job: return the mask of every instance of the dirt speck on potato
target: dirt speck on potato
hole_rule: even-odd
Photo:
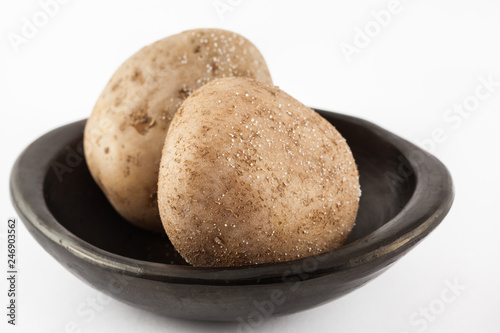
[[[140,84],[144,84],[145,80],[140,69],[136,68],[135,68],[133,73],[131,79],[133,82],[136,82]]]

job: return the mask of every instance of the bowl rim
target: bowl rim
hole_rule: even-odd
[[[237,267],[198,267],[151,262],[122,256],[99,248],[81,239],[63,227],[51,213],[45,201],[44,186],[46,175],[50,170],[53,157],[61,152],[63,146],[81,137],[86,119],[71,123],[48,132],[36,140],[24,150],[13,165],[10,180],[10,193],[12,202],[21,219],[29,229],[33,228],[45,237],[80,259],[102,269],[140,278],[188,284],[226,284],[229,276],[232,284],[236,283],[249,284],[255,283],[283,281],[285,275],[294,276],[297,267],[315,267],[306,276],[300,275],[302,280],[353,269],[361,269],[375,260],[394,261],[432,231],[443,219],[450,209],[454,198],[454,191],[451,176],[445,166],[434,156],[404,139],[364,119],[334,112],[314,109],[325,118],[334,117],[361,126],[383,140],[390,142],[410,164],[415,173],[416,183],[413,195],[399,213],[381,227],[364,237],[333,251],[285,262],[271,263]],[[418,162],[414,155],[417,151],[420,157]],[[66,139],[62,142],[61,137]]]

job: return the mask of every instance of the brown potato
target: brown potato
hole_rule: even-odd
[[[158,202],[163,225],[173,245],[188,262],[196,266],[235,266],[293,260],[335,249],[343,244],[355,222],[360,194],[359,178],[356,164],[346,141],[332,125],[318,114],[276,87],[248,78],[226,78],[212,81],[199,89],[184,102],[174,117],[164,145],[158,183]]]
[[[87,122],[84,135],[84,147],[86,160],[92,175],[113,206],[125,219],[138,226],[151,230],[162,231],[157,202],[157,189],[158,171],[161,151],[172,117],[185,98],[202,85],[215,78],[230,76],[247,76],[271,83],[270,74],[263,58],[257,49],[246,39],[236,33],[215,29],[198,29],[177,34],[158,41],[142,49],[122,64],[114,74],[98,99],[92,114]]]

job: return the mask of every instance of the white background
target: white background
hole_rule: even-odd
[[[0,197],[2,226],[0,230],[2,272],[6,269],[5,233],[7,217],[16,216],[8,194],[8,177],[15,158],[30,142],[51,129],[87,117],[103,87],[119,64],[143,46],[163,37],[191,28],[218,27],[233,30],[249,38],[264,55],[276,85],[307,105],[341,112],[368,119],[430,150],[446,164],[454,177],[456,196],[451,212],[434,232],[388,271],[357,291],[326,305],[294,315],[267,320],[260,330],[268,332],[500,332],[500,250],[498,148],[500,141],[500,85],[491,87],[492,93],[474,106],[476,90],[482,78],[500,82],[500,1],[461,1],[401,0],[398,13],[392,15],[389,23],[378,31],[371,13],[388,7],[388,0],[338,1],[165,1],[69,1],[42,27],[15,50],[7,36],[21,35],[25,18],[31,21],[42,9],[38,1],[2,1],[0,7],[0,86],[1,134]],[[19,269],[18,326],[5,325],[6,280],[0,273],[1,330],[11,332],[64,332],[68,322],[75,322],[81,332],[189,332],[193,331],[232,332],[238,328],[233,324],[210,324],[159,317],[112,300],[94,312],[95,318],[77,316],[76,309],[99,294],[64,269],[41,248],[21,225],[19,229]],[[372,36],[357,51],[349,60],[340,49],[342,45],[356,45],[357,29],[371,28]],[[450,303],[440,310],[442,292],[451,296],[448,283],[457,283],[464,287]],[[454,104],[472,104],[463,116],[452,112]],[[230,2],[231,9],[221,14],[216,11],[214,4]],[[430,307],[431,318],[424,319],[418,312]],[[442,131],[440,138],[432,138],[435,131]]]

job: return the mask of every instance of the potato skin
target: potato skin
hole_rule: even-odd
[[[196,266],[238,266],[291,260],[335,249],[343,244],[355,222],[360,194],[358,170],[351,152],[345,140],[333,126],[318,114],[276,87],[255,80],[243,78],[227,78],[215,80],[200,88],[183,103],[174,117],[164,145],[158,183],[158,197],[160,213],[164,227],[173,245],[188,262]]]
[[[143,48],[122,64],[114,74],[98,99],[91,115],[87,122],[84,135],[84,150],[87,163],[93,177],[115,209],[128,221],[140,227],[154,231],[163,232],[159,215],[157,201],[157,186],[159,162],[162,148],[172,117],[185,98],[195,90],[214,78],[230,76],[247,76],[271,83],[270,74],[263,58],[254,45],[241,36],[232,32],[216,29],[198,29],[180,33],[163,39]]]

